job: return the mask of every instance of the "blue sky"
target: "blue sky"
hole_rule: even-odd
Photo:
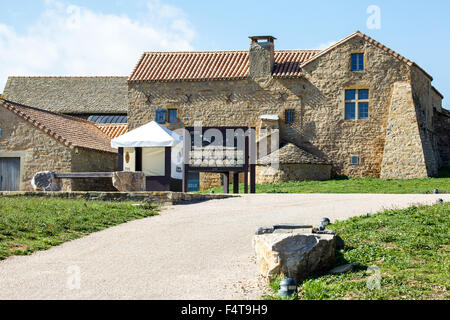
[[[277,37],[276,49],[297,49],[322,48],[349,35],[355,31],[360,30],[417,63],[434,77],[433,85],[446,96],[450,97],[450,65],[447,58],[450,47],[450,0],[412,1],[401,0],[391,1],[359,0],[331,1],[293,1],[283,0],[273,1],[239,0],[216,1],[194,0],[64,0],[0,0],[2,11],[0,18],[0,87],[2,89],[8,75],[129,75],[142,51],[189,50],[224,50],[247,49],[249,45],[248,35],[270,34]],[[381,11],[381,25],[379,29],[367,28],[368,17],[367,8],[372,5],[378,6]],[[444,105],[449,108],[446,98]]]

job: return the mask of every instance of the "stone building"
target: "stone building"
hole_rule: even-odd
[[[92,122],[76,117],[65,115],[30,107],[0,99],[0,173],[1,179],[0,190],[15,191],[15,190],[28,191],[33,190],[31,180],[36,173],[42,171],[56,171],[64,173],[71,172],[108,172],[117,170],[117,150],[110,147],[110,138]],[[111,179],[98,179],[94,180],[82,179],[64,180],[63,190],[83,191],[98,190],[116,190],[112,187]]]
[[[259,180],[275,182],[288,178],[294,180],[324,178],[330,164],[332,174],[360,177],[407,178],[436,176],[440,167],[450,166],[449,112],[442,107],[442,95],[431,85],[432,77],[418,65],[364,34],[357,32],[324,50],[275,50],[275,37],[251,37],[250,51],[188,52],[144,52],[128,80],[128,124],[131,130],[152,120],[165,124],[171,130],[193,125],[200,120],[204,126],[255,126],[261,140],[266,127],[264,115],[276,118],[281,142],[290,152],[295,151],[299,156],[287,157],[288,174],[273,172],[271,178],[261,164]],[[205,185],[219,182],[217,177],[205,176],[199,180]],[[320,173],[313,165],[321,166]],[[306,172],[307,165],[312,167]]]
[[[127,123],[128,97],[127,77],[32,77],[15,77],[13,76],[8,78],[3,93],[3,99],[43,110],[80,117],[95,122],[103,124],[120,123]]]

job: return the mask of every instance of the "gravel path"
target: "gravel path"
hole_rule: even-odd
[[[12,257],[0,262],[0,299],[259,299],[266,288],[257,275],[251,243],[253,232],[258,226],[269,226],[279,223],[318,223],[323,216],[329,217],[332,221],[370,212],[375,212],[383,208],[403,208],[415,203],[432,204],[439,198],[450,201],[450,195],[338,195],[330,194],[296,195],[292,194],[270,195],[258,194],[229,199],[217,200],[196,204],[168,207],[158,216],[131,222],[25,257]],[[80,283],[75,277],[79,272]],[[80,289],[75,288],[79,282]]]

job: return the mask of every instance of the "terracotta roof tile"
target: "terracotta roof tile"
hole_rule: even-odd
[[[247,78],[249,74],[249,51],[218,51],[216,52],[147,52],[142,55],[138,63],[129,78],[129,81],[177,81],[181,80],[196,81],[219,80],[234,80]],[[320,52],[320,50],[280,50],[275,52],[275,64],[273,76],[278,78],[297,77],[301,75],[301,70],[300,65],[304,62]]]
[[[128,125],[126,124],[96,124],[97,127],[110,138],[113,139],[118,137],[128,132]]]
[[[110,138],[92,123],[86,120],[66,115],[63,115],[26,106],[14,103],[0,98],[0,106],[8,110],[23,119],[50,136],[64,145],[72,149],[78,147],[116,153],[118,151],[110,146]]]

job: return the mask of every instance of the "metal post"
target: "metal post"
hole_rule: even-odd
[[[223,174],[223,179],[224,193],[229,194],[230,192],[229,186],[230,180],[230,172],[227,172]]]

